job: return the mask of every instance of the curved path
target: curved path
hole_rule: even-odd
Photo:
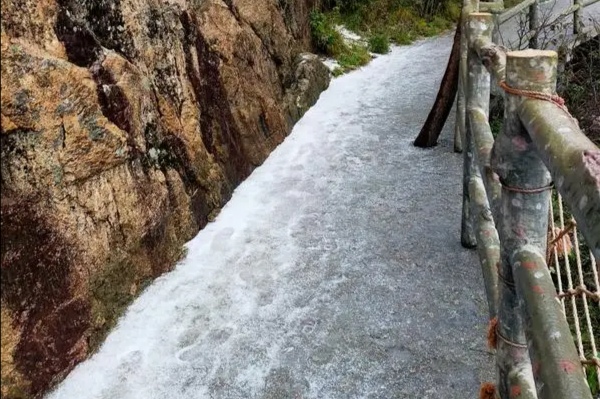
[[[60,399],[341,398],[475,398],[481,381],[491,379],[492,359],[485,350],[486,306],[476,253],[462,249],[459,242],[461,195],[461,156],[453,153],[449,141],[429,151],[415,149],[411,143],[428,113],[449,55],[451,35],[395,49],[363,69],[334,80],[318,102],[297,125],[288,139],[239,187],[218,218],[189,243],[188,256],[174,271],[156,280],[131,307],[96,355],[76,368],[49,398]]]

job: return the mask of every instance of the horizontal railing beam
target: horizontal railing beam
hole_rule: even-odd
[[[544,257],[536,247],[525,246],[518,249],[512,258],[513,270],[518,294],[523,300],[528,321],[527,333],[530,343],[530,351],[534,352],[538,364],[533,364],[534,377],[544,382],[539,387],[538,397],[552,399],[577,398],[591,398],[590,390],[585,382],[585,375],[566,319],[560,304],[556,299],[556,290]]]
[[[505,79],[506,59],[506,50],[502,46],[489,42],[479,42],[477,47],[474,48],[482,62],[490,74],[494,82],[498,84]]]
[[[498,21],[501,24],[505,23],[505,22],[514,17],[525,10],[536,2],[536,0],[526,0],[524,1],[518,5],[506,11],[499,16]]]
[[[554,25],[566,17],[574,13],[579,10],[582,6],[579,4],[574,4],[565,9],[560,13],[554,16],[550,19],[548,21],[544,22],[544,26],[548,27]],[[540,32],[537,29],[535,30],[531,30],[523,36],[523,41],[527,43],[529,41]]]
[[[498,16],[498,23],[502,24],[524,11],[534,4],[537,0],[526,0],[514,7],[507,10]],[[600,0],[584,0],[579,4],[575,4],[569,7],[564,10],[554,18],[553,17],[553,22],[555,22],[561,18],[576,11],[581,7],[582,8],[592,5],[600,1]]]
[[[557,189],[569,206],[588,245],[596,258],[600,260],[600,151],[589,138],[584,135],[579,128],[575,119],[553,102],[524,98],[518,108],[519,116],[535,145],[542,160],[551,173]]]
[[[581,8],[582,8],[582,4],[578,4],[576,3],[566,8],[558,14],[545,25],[551,25],[555,23],[559,20],[577,11]]]
[[[582,7],[586,7],[596,3],[600,1],[600,0],[585,0],[581,2],[582,6]]]
[[[597,28],[593,25],[592,25],[582,29],[566,43],[562,45],[566,46],[564,51],[561,52],[562,54],[567,55],[571,54],[573,49],[583,42],[585,42],[590,36],[594,36],[600,33]],[[528,41],[534,36],[535,32],[529,32],[523,36],[523,41]],[[568,61],[568,59],[564,60],[563,58],[562,62]]]

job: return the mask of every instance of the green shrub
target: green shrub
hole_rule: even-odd
[[[310,15],[310,24],[312,39],[316,49],[320,52],[330,56],[336,56],[343,52],[345,45],[339,32],[337,32],[331,20],[323,13],[317,10],[313,10]]]
[[[407,45],[411,43],[412,43],[415,38],[414,34],[408,31],[400,29],[398,29],[393,31],[391,37],[390,36],[391,41],[399,45]]]
[[[323,0],[322,4],[324,8],[330,10],[336,8],[340,9],[341,12],[354,12],[363,7],[372,5],[372,3],[377,3],[379,0]]]
[[[381,34],[377,34],[370,37],[369,42],[369,48],[371,52],[379,54],[387,54],[389,51],[389,39],[387,35]]]
[[[445,9],[444,16],[448,21],[453,22],[458,21],[460,17],[461,13],[461,3],[454,1],[450,1],[445,4]]]
[[[365,65],[371,60],[371,56],[366,48],[362,46],[358,45],[353,45],[347,48],[347,50],[338,57],[338,61],[340,65],[340,67],[347,71],[355,69],[361,66]]]
[[[340,64],[342,70],[350,70],[367,63],[370,59],[366,48],[359,49],[360,45],[350,45],[345,43],[343,38],[336,29],[336,25],[343,25],[352,31],[356,32],[367,38],[369,50],[374,53],[384,54],[389,52],[390,43],[403,44],[408,44],[419,37],[436,35],[452,27],[457,21],[461,11],[461,2],[457,0],[321,0],[323,12],[318,10],[313,11],[310,16],[310,25],[314,44],[317,51],[337,59]]]

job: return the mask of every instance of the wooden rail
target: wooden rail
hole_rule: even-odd
[[[539,31],[542,28],[539,13],[540,0],[525,0],[508,10],[504,10],[502,0],[482,2],[478,0],[463,0],[462,19],[464,33],[466,16],[473,12],[491,12],[494,16],[495,31],[491,34],[494,42],[499,42],[499,32],[502,25],[511,19],[527,10],[529,14],[529,30],[525,33],[523,39],[528,43],[530,48],[538,48]],[[456,115],[457,121],[454,138],[454,150],[462,153],[463,146],[462,141],[465,131],[465,97],[463,91],[465,79],[464,73],[466,69],[466,40],[462,39],[461,44],[461,54],[459,78],[459,86],[457,96],[457,110]],[[544,25],[551,26],[559,22],[569,15],[573,14],[573,31],[574,35],[588,34],[595,31],[595,27],[591,27],[586,31],[582,30],[581,16],[584,8],[600,1],[600,0],[573,0],[573,5],[564,10],[549,21],[545,21]],[[463,236],[463,243],[474,240],[471,233],[471,238]]]
[[[529,43],[529,48],[538,48],[538,36],[541,25],[539,8],[540,4],[540,0],[526,0],[516,6],[498,14],[495,22],[498,27],[505,23],[511,19],[527,10],[529,14],[529,31],[525,35]],[[572,31],[574,35],[583,34],[582,17],[582,13],[584,8],[596,3],[600,0],[573,0],[573,4],[560,12],[547,21],[542,25],[548,26],[552,26],[560,22],[569,15],[573,15],[573,24]]]
[[[462,143],[464,157],[463,208],[461,241],[465,247],[477,247],[484,278],[490,318],[496,318],[496,335],[497,391],[500,398],[593,399],[579,356],[546,262],[549,206],[553,184],[571,208],[578,227],[596,259],[600,259],[600,150],[580,130],[576,122],[555,95],[558,57],[557,52],[537,50],[508,51],[493,42],[494,20],[505,20],[515,15],[514,11],[495,17],[489,13],[474,12],[480,7],[475,3],[464,4],[468,14],[464,20],[466,57],[461,76],[465,121]],[[504,131],[494,140],[488,120],[490,93],[493,82],[505,91]],[[536,2],[528,0],[516,12],[522,11]],[[577,4],[577,10],[584,6],[582,2]]]

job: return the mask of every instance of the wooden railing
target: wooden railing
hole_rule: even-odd
[[[494,20],[510,17],[534,4],[530,0],[501,17],[478,12],[479,3],[467,0],[463,13],[464,50],[459,81],[464,100],[458,104],[457,136],[461,137],[464,157],[463,208],[461,241],[465,247],[477,247],[482,267],[496,351],[497,375],[496,389],[499,398],[556,398],[591,399],[592,395],[586,380],[583,367],[547,264],[548,225],[551,191],[554,185],[570,208],[577,224],[595,258],[600,260],[600,150],[584,135],[555,92],[556,88],[558,55],[555,51],[539,50],[508,51],[493,42]],[[490,94],[492,82],[505,93],[504,131],[494,138],[488,121]],[[580,2],[577,11],[586,3]]]
[[[585,38],[591,35],[597,35],[600,24],[589,26],[584,29],[582,25],[582,15],[584,8],[600,2],[600,0],[573,0],[573,4],[555,15],[547,15],[545,21],[540,18],[540,7],[552,0],[525,0],[513,7],[505,10],[502,0],[489,1],[469,0],[463,0],[461,23],[465,24],[466,18],[471,12],[477,11],[493,13],[494,29],[492,35],[493,42],[499,44],[501,27],[512,19],[527,12],[527,25],[528,31],[523,33],[522,41],[526,43],[529,48],[539,48],[539,35],[545,29],[555,26],[569,15],[573,17],[571,45],[575,46],[580,38]],[[464,88],[466,65],[466,40],[461,40],[461,54],[459,84],[457,96],[457,121],[454,138],[454,150],[462,153],[462,139],[465,133],[465,104],[463,88]],[[463,32],[467,29],[463,26]]]
[[[572,31],[574,36],[593,31],[596,27],[592,26],[587,28],[587,32],[584,32],[582,20],[582,15],[584,8],[596,3],[600,0],[574,0],[573,4],[555,15],[548,15],[546,20],[541,21],[540,14],[540,5],[544,3],[539,0],[525,0],[513,8],[504,11],[496,5],[490,5],[487,10],[483,9],[480,11],[494,11],[495,17],[495,24],[498,28],[503,24],[527,10],[528,12],[528,25],[529,31],[526,36],[528,40],[530,48],[538,48],[538,37],[542,28],[552,26],[563,20],[571,14],[573,18]]]

